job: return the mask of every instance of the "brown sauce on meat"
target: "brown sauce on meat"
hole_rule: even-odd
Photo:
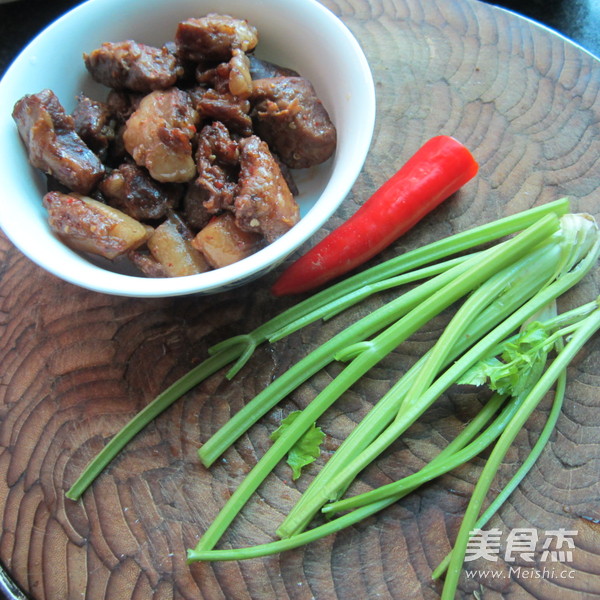
[[[298,222],[297,190],[290,169],[308,168],[326,161],[335,152],[336,130],[310,82],[294,71],[257,59],[252,52],[259,42],[259,33],[248,21],[212,13],[200,18],[189,18],[177,25],[173,40],[157,48],[131,40],[107,42],[83,56],[90,77],[108,88],[105,100],[78,95],[73,113],[69,115],[50,89],[26,96],[17,102],[12,113],[32,164],[47,174],[52,183],[44,199],[51,228],[68,246],[111,259],[125,255],[148,277],[168,277],[192,274],[240,260],[279,238]]]

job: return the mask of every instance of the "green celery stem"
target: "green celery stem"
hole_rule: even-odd
[[[576,268],[542,290],[474,346],[450,368],[428,389],[426,393],[411,403],[404,399],[402,405],[406,411],[359,455],[341,469],[310,496],[310,510],[306,509],[308,515],[314,514],[329,499],[337,496],[341,490],[345,490],[357,474],[372,461],[408,428],[431,404],[448,387],[462,375],[471,364],[485,355],[501,340],[506,337],[540,309],[569,289],[583,277],[597,260],[600,246],[597,242],[583,261]],[[306,524],[307,515],[297,517],[298,521]],[[288,535],[295,533],[298,529],[289,531]]]
[[[317,293],[289,308],[260,326],[251,333],[243,337],[248,345],[245,352],[234,344],[201,364],[165,390],[118,432],[98,457],[92,460],[66,495],[72,499],[77,499],[126,444],[148,424],[182,395],[227,364],[238,359],[230,375],[238,371],[250,357],[254,348],[275,333],[310,312],[370,283],[405,272],[409,270],[445,257],[517,232],[535,222],[546,214],[565,215],[570,209],[569,198],[563,198],[554,202],[545,204],[455,235],[399,256],[344,280]]]
[[[199,449],[198,454],[203,464],[208,467],[236,440],[284,397],[333,360],[334,355],[343,348],[362,340],[394,322],[408,311],[413,309],[430,295],[447,284],[468,267],[468,261],[459,264],[429,281],[395,299],[364,317],[339,333],[303,358],[256,396],[230,419]]]
[[[198,543],[197,549],[208,549],[213,547],[255,490],[307,429],[352,385],[369,370],[410,335],[458,299],[473,290],[494,273],[515,261],[525,252],[556,231],[559,226],[558,218],[551,214],[546,216],[517,236],[477,260],[475,264],[450,283],[436,292],[370,342],[370,349],[359,354],[302,412],[279,439],[271,447],[239,486]]]
[[[548,442],[557,422],[562,409],[566,388],[566,370],[563,370],[558,379],[553,404],[543,429],[527,457],[507,484],[494,499],[477,521],[474,528],[479,529],[483,528],[487,523],[497,512],[507,499],[518,486],[534,465]],[[448,568],[452,552],[449,552],[432,573],[432,579],[438,579]]]
[[[66,493],[68,499],[77,500],[98,475],[105,469],[129,441],[176,400],[200,382],[221,369],[238,356],[239,350],[233,347],[227,351],[211,357],[203,362],[169,387],[158,396],[123,427],[90,462],[79,477]]]
[[[343,466],[352,462],[383,430],[390,422],[398,408],[393,408],[403,404],[408,390],[416,377],[421,378],[420,371],[431,355],[433,348],[409,370],[405,375],[375,406],[338,449],[321,470],[279,527],[277,532],[280,537],[289,537],[300,532],[328,499],[323,493],[326,483],[342,470]],[[561,258],[550,253],[542,247],[522,258],[519,265],[515,264],[505,275],[511,283],[505,293],[501,295],[483,311],[473,324],[470,331],[461,338],[453,347],[451,352],[444,350],[446,364],[458,356],[533,296],[546,282],[548,277],[556,271],[556,264]]]
[[[471,532],[476,522],[487,493],[498,469],[513,441],[533,411],[558,378],[589,339],[600,327],[600,310],[597,310],[584,320],[565,346],[536,384],[528,395],[523,405],[498,440],[488,459],[475,488],[459,531],[449,564],[441,600],[453,600],[462,568],[463,559]]]

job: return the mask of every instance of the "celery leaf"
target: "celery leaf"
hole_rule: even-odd
[[[488,357],[478,362],[461,377],[459,383],[480,386],[487,384],[490,389],[499,393],[517,396],[523,392],[530,384],[532,375],[539,366],[541,361],[545,362],[548,350],[546,342],[549,336],[543,325],[538,322],[532,322],[516,338],[506,342],[502,347],[499,358],[495,357]]]
[[[301,475],[302,468],[312,463],[320,455],[320,446],[326,436],[319,427],[314,422],[310,427],[288,452],[287,462],[292,469],[292,475],[294,481]],[[287,416],[281,423],[281,424],[270,436],[272,441],[276,441],[295,420],[302,411],[294,411]]]

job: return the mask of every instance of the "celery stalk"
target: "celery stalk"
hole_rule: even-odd
[[[197,544],[196,550],[213,548],[226,529],[247,501],[266,477],[314,421],[362,376],[410,335],[454,302],[475,289],[499,269],[503,269],[519,259],[522,254],[530,250],[557,231],[558,221],[554,215],[547,215],[512,239],[500,245],[477,259],[475,264],[459,275],[453,281],[434,293],[399,320],[367,343],[369,348],[360,352],[340,374],[313,400],[269,449],[238,487]]]
[[[463,559],[471,532],[476,522],[487,493],[500,464],[504,458],[511,444],[533,411],[571,361],[593,334],[600,330],[600,310],[593,313],[584,320],[573,334],[562,350],[531,391],[517,413],[498,440],[488,459],[475,488],[461,525],[448,567],[441,600],[450,600],[454,597],[461,571]]]
[[[133,417],[89,464],[66,494],[69,499],[77,500],[98,475],[104,470],[132,438],[185,393],[230,363],[235,362],[227,375],[230,379],[243,367],[252,355],[256,347],[280,331],[311,313],[318,315],[320,307],[329,306],[335,313],[338,309],[336,303],[346,308],[350,301],[343,298],[370,284],[405,273],[436,261],[517,232],[529,226],[545,215],[552,214],[560,217],[569,211],[569,198],[563,198],[554,202],[545,204],[448,237],[427,246],[413,250],[348,278],[313,295],[284,311],[249,333],[231,338],[211,349],[212,356],[193,369],[161,393],[145,408]],[[360,292],[355,297],[356,303],[366,296]]]
[[[363,340],[395,321],[418,305],[432,294],[453,280],[468,267],[469,263],[465,260],[457,263],[447,271],[411,290],[369,314],[336,335],[294,365],[245,405],[198,450],[199,457],[204,465],[208,467],[237,439],[283,398],[332,361],[335,354],[347,346]]]
[[[566,387],[566,369],[558,377],[554,400],[549,414],[543,429],[526,459],[477,521],[475,525],[475,529],[482,529],[494,515],[531,469],[543,451],[553,432],[562,408]],[[452,555],[452,550],[440,563],[432,573],[432,579],[439,579],[447,569]]]
[[[335,474],[359,455],[389,424],[395,416],[414,380],[420,377],[419,371],[430,357],[431,350],[378,402],[370,412],[341,445],[318,474],[277,530],[279,537],[287,537],[299,533],[319,510],[321,506],[328,498],[323,498],[323,487],[327,481],[331,481]],[[543,245],[529,255],[524,256],[511,270],[505,273],[506,289],[476,319],[471,328],[453,348],[453,352],[446,355],[446,363],[454,359],[493,327],[505,319],[515,310],[528,300],[544,286],[551,275],[555,274],[564,253],[559,244],[553,240],[547,245]]]
[[[335,533],[376,513],[392,504],[405,493],[375,501],[323,524],[288,538],[264,544],[243,548],[216,550],[197,548],[188,550],[188,562],[240,560],[271,555],[293,549]],[[592,334],[600,328],[600,310],[595,310],[577,330],[576,348],[571,348],[570,355],[566,356],[561,352],[562,359],[560,363],[555,360],[551,367],[555,375],[548,376],[548,370],[539,381],[545,380],[541,388],[539,382],[534,388],[540,400],[551,386],[556,374],[560,377],[575,354]],[[527,418],[531,411],[524,409],[526,402],[535,403],[530,399],[531,394],[527,394],[514,406],[508,426],[518,430],[517,418],[524,424],[523,417]],[[497,422],[498,427],[491,426],[497,434],[499,429],[505,432],[500,437],[507,437],[506,419],[501,418]],[[408,476],[406,483],[415,485],[407,485],[406,493],[422,482],[418,477]],[[560,408],[560,402],[553,407],[549,423],[554,423]],[[445,598],[454,598],[454,591],[448,586]],[[547,425],[541,439],[543,443],[548,439],[549,434]],[[479,445],[484,446],[485,432],[478,437]],[[430,474],[427,466],[417,475]],[[563,387],[557,391],[558,397],[562,398]],[[510,409],[505,409],[505,417],[509,416],[506,412]],[[446,453],[452,457],[452,451]],[[451,579],[450,586],[454,585]],[[504,493],[510,493],[510,489]],[[460,446],[464,446],[461,441]]]
[[[596,262],[599,254],[599,243],[597,240],[582,261],[558,280],[543,289],[485,338],[472,348],[424,394],[413,395],[411,400],[406,398],[409,385],[404,378],[377,403],[382,406],[381,413],[389,407],[400,405],[404,411],[383,434],[381,424],[385,419],[378,418],[364,419],[323,468],[277,530],[279,537],[287,537],[298,534],[327,501],[338,498],[347,488],[358,473],[415,421],[438,396],[450,385],[474,362],[541,308],[563,293],[578,282]],[[571,246],[565,242],[564,247],[566,256],[571,252]],[[557,256],[558,264],[564,261]],[[371,413],[378,413],[377,406]],[[371,444],[365,448],[365,441]],[[340,452],[345,446],[348,450]],[[378,438],[372,433],[377,432]]]
[[[441,394],[465,372],[471,364],[485,356],[498,342],[506,337],[527,319],[548,303],[569,289],[587,273],[593,264],[597,261],[600,244],[596,243],[595,248],[583,262],[582,267],[565,275],[545,288],[468,351],[438,378],[424,394],[417,398],[403,398],[402,411],[395,420],[374,442],[340,472],[321,488],[320,495],[322,503],[337,496],[341,490],[345,490],[357,474],[371,462],[409,427],[437,398]]]

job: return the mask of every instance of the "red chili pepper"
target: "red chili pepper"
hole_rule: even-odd
[[[287,268],[273,286],[272,291],[277,296],[294,294],[308,291],[344,274],[362,264],[379,253],[418,223],[421,219],[476,175],[479,166],[466,147],[452,137],[441,135],[430,139],[411,157],[405,165],[382,186],[345,222]]]

